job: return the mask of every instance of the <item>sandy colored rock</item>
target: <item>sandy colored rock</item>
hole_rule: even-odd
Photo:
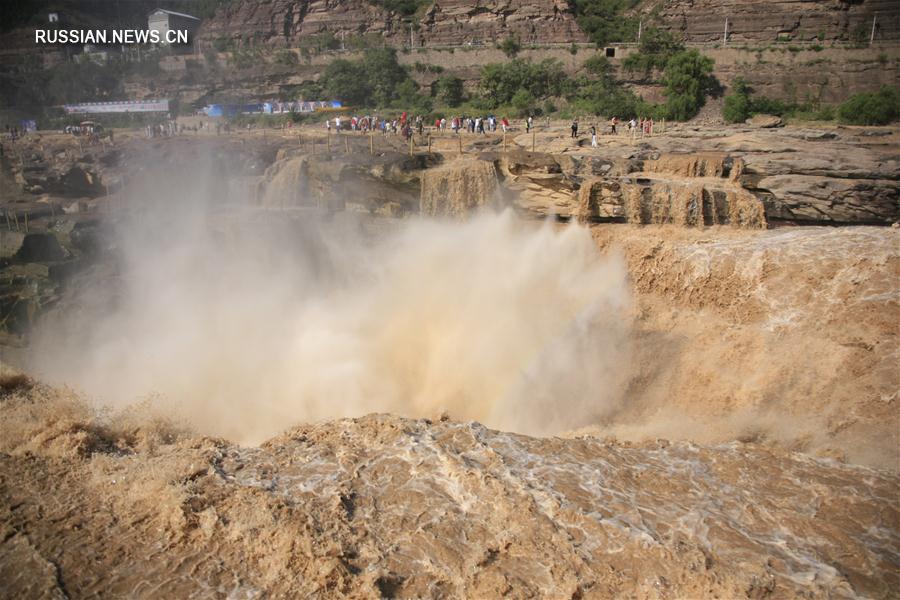
[[[620,444],[592,439],[539,439],[493,431],[475,423],[404,419],[378,414],[295,428],[257,448],[243,448],[218,440],[175,436],[149,452],[134,445],[140,430],[122,430],[76,408],[69,429],[57,430],[50,412],[73,406],[51,390],[39,388],[4,396],[1,406],[4,426],[54,432],[54,444],[18,445],[19,437],[4,437],[0,462],[0,511],[4,536],[0,565],[8,593],[82,598],[93,594],[185,597],[196,593],[338,597],[443,597],[656,595],[661,589],[675,597],[727,596],[732,597],[815,595],[889,597],[899,582],[891,560],[898,548],[897,475],[737,443],[713,448],[683,443]],[[85,446],[80,431],[97,432]]]
[[[784,124],[782,118],[775,115],[757,114],[750,118],[745,122],[749,125],[765,129],[778,127],[782,127]]]
[[[474,212],[485,206],[496,206],[500,200],[496,170],[492,162],[481,160],[458,160],[424,172],[421,180],[420,213],[430,216],[446,216],[461,217]]]

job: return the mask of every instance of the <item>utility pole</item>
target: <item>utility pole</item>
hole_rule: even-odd
[[[873,17],[873,22],[870,39],[870,47],[874,42],[874,38],[876,30],[877,12]]]
[[[723,45],[727,45],[728,37],[728,19],[726,16],[725,20],[725,24],[723,41]]]

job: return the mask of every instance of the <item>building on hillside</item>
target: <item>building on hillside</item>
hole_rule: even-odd
[[[149,14],[148,19],[148,30],[156,31],[162,44],[166,44],[170,32],[187,31],[189,36],[190,43],[192,44],[194,35],[198,28],[201,21],[199,18],[182,13],[161,9],[156,9]]]

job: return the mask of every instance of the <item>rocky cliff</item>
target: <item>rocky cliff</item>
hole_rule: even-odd
[[[891,0],[846,1],[766,0],[668,0],[662,3],[642,2],[635,11],[648,22],[655,22],[693,43],[720,42],[723,38],[727,18],[730,43],[790,41],[869,41],[874,17],[876,42],[900,39],[900,4]],[[363,0],[236,0],[224,5],[213,18],[204,23],[201,38],[208,42],[218,38],[249,40],[276,45],[299,45],[304,36],[330,32],[339,38],[365,34],[381,35],[390,45],[410,44],[410,26],[397,13],[386,11]],[[578,26],[571,5],[564,0],[443,0],[432,4],[416,22],[412,35],[413,46],[490,45],[509,36],[516,36],[525,44],[585,42],[587,38]]]
[[[413,46],[455,45],[489,45],[513,35],[525,43],[564,43],[586,40],[565,0],[542,1],[538,0],[448,0],[432,4],[411,31],[408,22],[395,12],[387,11],[364,0],[237,0],[223,6],[214,17],[203,24],[200,39],[207,43],[220,39],[247,41],[276,46],[301,46],[310,42],[307,36],[329,33],[346,42],[354,35],[378,35],[391,45],[408,45],[412,39]]]
[[[767,42],[781,39],[800,40],[869,40],[873,19],[877,13],[876,40],[894,40],[900,38],[900,4],[892,0],[822,0],[818,1],[798,0],[669,0],[663,3],[659,15],[661,24],[680,34],[689,42],[722,42],[727,17],[730,42]],[[645,12],[652,9],[651,3],[645,2]]]

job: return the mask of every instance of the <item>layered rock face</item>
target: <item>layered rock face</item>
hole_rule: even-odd
[[[212,19],[204,21],[199,36],[200,40],[207,43],[220,38],[250,41],[276,46],[299,46],[304,36],[316,35],[328,31],[338,36],[371,33],[390,36],[400,24],[391,14],[363,0],[271,0],[264,2],[253,0],[238,0],[223,5]]]
[[[469,0],[447,0],[440,2],[435,2],[423,18],[421,37],[426,45],[492,44],[509,36],[517,36],[522,43],[561,43],[586,41],[586,37],[577,25],[570,7],[565,0],[538,1],[534,0],[480,0],[476,2]]]
[[[802,0],[669,0],[662,5],[661,18],[662,25],[680,34],[689,42],[715,42],[723,40],[726,18],[728,18],[729,42],[765,42],[788,38],[795,40],[826,40],[869,39],[873,18],[877,12],[876,40],[900,39],[900,4],[891,0],[868,0],[860,1],[834,0],[814,2]]]
[[[900,39],[900,5],[890,0],[808,2],[800,0],[752,0],[745,2],[730,0],[669,0],[662,5],[659,22],[691,42],[717,42],[722,41],[727,17],[730,42],[768,42],[780,39],[803,40],[868,40],[877,13],[875,40]],[[410,42],[410,30],[398,14],[386,11],[363,0],[237,0],[223,6],[214,17],[203,24],[200,38],[209,41],[218,37],[249,39],[273,45],[299,45],[303,37],[328,31],[338,36],[373,34],[384,36],[391,45],[404,45]],[[432,4],[418,22],[413,41],[417,46],[464,45],[490,45],[509,36],[516,36],[525,44],[566,43],[588,41],[578,26],[569,3],[564,0],[443,0]],[[651,3],[645,3],[639,10],[652,8]]]
[[[242,39],[272,45],[301,46],[304,37],[329,32],[339,38],[357,35],[382,35],[390,46],[410,44],[410,30],[398,14],[387,11],[364,0],[272,0],[265,2],[238,0],[223,6],[214,17],[203,24],[200,38],[207,43],[218,38]],[[564,43],[587,40],[584,33],[580,30],[568,5],[564,0],[541,1],[537,0],[482,0],[475,2],[460,0],[435,2],[421,19],[413,37],[413,43],[418,46],[453,45],[489,45],[513,35],[523,43]]]
[[[647,224],[654,223],[660,224],[671,223],[687,226],[722,225],[726,224],[749,228],[764,228],[766,224],[765,212],[762,203],[738,183],[743,163],[726,154],[706,154],[664,155],[644,163],[643,171],[615,180],[600,178],[588,180],[582,186],[579,193],[578,218],[583,221],[598,219],[624,219],[631,223]]]

